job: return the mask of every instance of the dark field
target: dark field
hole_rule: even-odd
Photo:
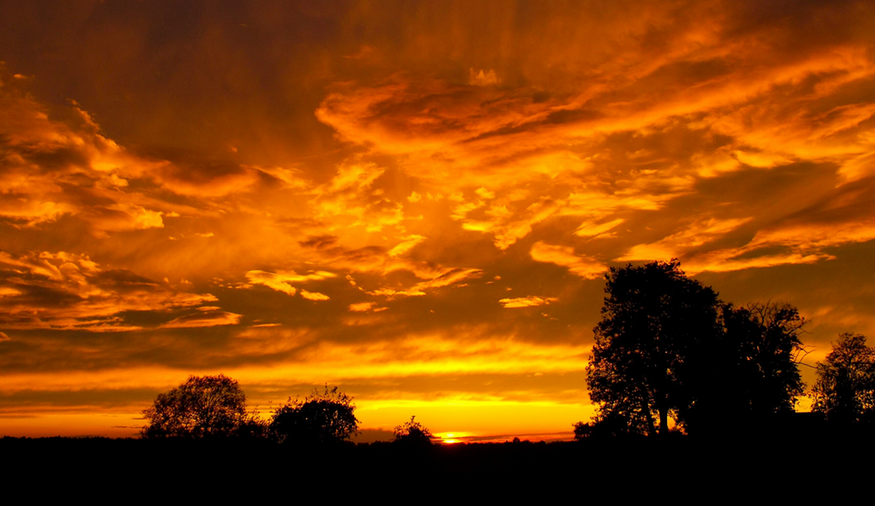
[[[469,444],[408,448],[386,443],[291,448],[261,441],[165,441],[49,438],[39,439],[0,438],[5,470],[3,479],[14,488],[26,487],[40,495],[95,497],[124,502],[150,497],[173,504],[248,501],[323,503],[332,504],[369,497],[406,498],[427,503],[455,498],[466,503],[475,498],[531,499],[581,503],[620,503],[639,498],[667,496],[682,502],[726,498],[772,500],[809,496],[842,484],[834,498],[868,489],[873,477],[873,438],[850,434],[834,434],[812,437],[706,440],[687,437],[612,439],[566,443],[531,443]]]

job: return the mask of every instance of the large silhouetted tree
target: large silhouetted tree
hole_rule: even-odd
[[[223,375],[216,376],[190,376],[186,382],[166,393],[159,394],[153,405],[142,412],[144,416],[149,422],[142,430],[143,437],[150,438],[176,437],[197,439],[236,436],[252,433],[259,421],[247,411],[245,395],[236,381]]]
[[[337,386],[330,389],[326,385],[323,394],[316,390],[303,401],[296,399],[277,409],[273,415],[269,427],[270,432],[281,442],[295,444],[320,444],[341,442],[349,438],[357,432],[358,421],[354,415],[355,406],[349,396],[339,391]]]
[[[867,346],[865,336],[849,333],[841,334],[824,361],[817,364],[817,379],[812,390],[813,411],[823,413],[829,422],[838,423],[871,422],[875,421],[875,348]]]
[[[605,296],[601,322],[594,328],[595,340],[587,370],[587,381],[591,400],[599,406],[595,424],[602,420],[624,420],[630,432],[648,434],[668,432],[668,418],[684,409],[692,396],[684,391],[684,376],[690,368],[688,359],[695,354],[701,342],[717,339],[720,331],[717,322],[719,303],[716,292],[682,273],[678,260],[667,262],[656,262],[636,267],[631,265],[621,268],[612,268],[606,276]]]

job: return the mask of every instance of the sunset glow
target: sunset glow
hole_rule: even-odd
[[[616,2],[456,1],[242,2],[0,1],[0,436],[81,435],[137,436],[142,408],[193,374],[224,374],[238,380],[250,403],[264,414],[327,383],[354,397],[361,428],[389,430],[413,416],[446,442],[567,432],[592,415],[584,374],[604,294],[604,274],[612,266],[678,258],[683,270],[734,303],[777,301],[793,304],[806,319],[806,365],[822,360],[841,331],[875,336],[875,7],[869,2],[640,1]],[[813,383],[813,368],[801,367],[805,383]]]

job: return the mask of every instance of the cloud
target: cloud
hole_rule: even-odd
[[[875,221],[875,209],[867,196],[873,181],[869,178],[851,182],[840,182],[834,189],[817,182],[807,195],[786,194],[781,200],[771,199],[780,207],[796,205],[793,212],[779,219],[765,220],[761,217],[718,219],[711,217],[698,218],[684,228],[653,243],[635,245],[617,260],[683,258],[686,272],[724,272],[789,264],[808,264],[837,259],[834,248],[850,244],[868,242],[875,238],[872,232]],[[772,194],[781,195],[777,189],[771,189]]]
[[[459,283],[468,279],[480,278],[483,269],[445,266],[426,261],[413,260],[406,257],[413,248],[427,240],[424,236],[414,234],[400,237],[401,241],[388,250],[382,247],[372,246],[351,250],[338,245],[333,239],[315,238],[304,242],[316,251],[320,262],[334,269],[374,274],[379,274],[381,278],[400,272],[408,272],[421,281],[412,284],[408,283],[403,286],[381,286],[377,288],[366,288],[348,277],[360,290],[376,296],[424,296],[426,291]]]
[[[141,329],[141,325],[129,324],[123,315],[127,312],[164,312],[177,309],[194,307],[218,300],[213,295],[187,292],[149,280],[126,270],[105,270],[87,256],[62,252],[43,252],[14,257],[0,250],[0,275],[4,304],[0,312],[0,327],[10,329],[37,329],[82,330],[93,332],[121,332]]]
[[[322,301],[329,300],[328,296],[318,292],[311,292],[301,289],[301,296],[306,299],[314,301]]]
[[[533,260],[540,262],[551,263],[568,268],[570,272],[585,279],[596,279],[602,276],[602,274],[608,270],[607,266],[593,258],[576,255],[573,248],[564,246],[548,244],[542,241],[538,241],[531,246],[530,255]]]
[[[275,273],[259,270],[246,271],[246,277],[250,284],[258,284],[266,286],[274,290],[282,292],[292,296],[297,292],[297,288],[291,285],[291,283],[299,283],[329,279],[336,277],[336,274],[326,271],[322,271],[312,272],[308,274],[299,275],[293,271],[279,271]]]
[[[514,298],[507,298],[499,300],[504,308],[514,308],[535,307],[552,303],[558,301],[558,298],[549,297],[527,296],[528,297]]]
[[[135,230],[162,226],[161,212],[146,207],[148,200],[142,194],[128,192],[126,178],[145,167],[131,168],[138,163],[112,141],[102,136],[89,116],[74,103],[70,109],[73,113],[72,125],[50,119],[44,108],[23,92],[12,86],[0,86],[0,155],[3,167],[0,171],[0,183],[3,187],[0,197],[0,215],[14,225],[32,227],[56,221],[62,217],[75,215],[87,221],[98,235],[110,231]]]
[[[812,264],[824,260],[836,259],[834,256],[822,254],[813,254],[789,253],[783,254],[754,256],[746,258],[736,258],[743,253],[735,251],[722,251],[696,257],[684,264],[684,271],[691,275],[695,275],[701,272],[729,272],[747,269],[771,267],[788,264]]]
[[[414,235],[404,238],[404,241],[400,243],[387,252],[390,257],[396,257],[402,255],[406,253],[411,249],[422,242],[426,239],[424,236],[417,235]]]
[[[159,328],[172,329],[209,327],[227,325],[237,325],[240,321],[242,315],[223,311],[217,307],[202,307],[197,309],[200,312],[186,314],[161,325]]]
[[[471,268],[466,269],[462,268],[454,268],[445,270],[438,275],[432,278],[414,285],[413,291],[418,292],[430,289],[444,287],[459,283],[466,280],[480,278],[484,272],[481,269]]]
[[[380,231],[385,227],[398,225],[403,219],[402,204],[387,197],[381,189],[375,187],[375,182],[386,170],[373,163],[352,160],[339,166],[336,174],[328,183],[314,187],[310,191],[313,196],[313,210],[316,217],[327,222],[331,231],[349,227],[361,227],[370,232]]]
[[[375,302],[363,302],[361,303],[354,303],[349,305],[348,308],[350,312],[367,312],[371,310],[376,304]]]
[[[654,243],[637,245],[624,255],[617,259],[618,261],[639,260],[661,260],[682,257],[688,251],[718,239],[750,221],[753,218],[729,219],[719,219],[712,218],[705,220],[699,220],[689,225],[684,229]]]
[[[586,221],[580,224],[574,232],[574,234],[583,237],[598,237],[606,234],[606,233],[624,222],[623,218],[618,218],[601,224],[594,221]]]
[[[203,208],[206,200],[245,190],[258,182],[260,169],[227,162],[219,163],[203,159],[190,159],[177,155],[173,161],[134,153],[105,136],[90,114],[73,100],[64,108],[49,108],[33,99],[20,84],[6,81],[0,87],[0,168],[0,219],[17,227],[43,228],[63,218],[84,222],[93,235],[104,238],[105,234],[165,227],[163,217],[190,214],[197,207]],[[195,199],[184,204],[179,201],[179,194]]]
[[[176,194],[180,195],[212,199],[247,190],[259,182],[259,170],[255,167],[245,166],[229,162],[218,162],[214,160],[194,157],[190,158],[173,153],[173,159],[160,161],[155,164],[154,177],[161,185]]]

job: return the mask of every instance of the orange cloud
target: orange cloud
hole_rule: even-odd
[[[404,238],[404,241],[400,243],[387,252],[390,257],[396,257],[402,255],[406,253],[411,249],[422,242],[426,239],[424,236],[417,235],[414,235]]]
[[[220,197],[249,186],[257,180],[257,171],[245,167],[227,166],[220,171],[197,164],[182,167],[183,161],[174,163],[137,156],[103,135],[98,124],[75,101],[71,102],[64,121],[51,118],[44,107],[14,85],[5,82],[0,88],[0,148],[3,168],[0,172],[0,217],[16,225],[30,227],[52,223],[66,217],[84,221],[95,236],[104,237],[108,233],[164,227],[163,216],[179,215],[179,211],[190,212],[193,207],[181,204],[166,192],[197,197]]]
[[[558,298],[548,297],[544,298],[536,296],[526,296],[528,297],[514,298],[507,298],[499,300],[504,308],[515,308],[534,307],[549,304],[558,301]]]
[[[371,310],[376,303],[374,302],[363,302],[361,303],[356,303],[348,305],[349,311],[354,312],[366,312]]]
[[[662,239],[656,243],[636,245],[625,254],[617,259],[618,261],[639,260],[657,260],[683,257],[686,252],[715,240],[736,229],[751,220],[751,218],[733,219],[719,219],[712,218],[705,220],[700,220],[688,226],[683,230]]]
[[[141,326],[129,324],[119,315],[127,311],[150,311],[165,312],[170,310],[193,307],[218,300],[212,295],[184,292],[169,286],[157,283],[125,270],[104,270],[87,256],[62,252],[55,253],[45,252],[31,254],[17,258],[0,251],[0,284],[3,288],[4,305],[0,313],[0,327],[10,329],[75,329],[93,332],[116,332],[139,330]]]
[[[243,315],[223,311],[217,307],[200,307],[197,313],[191,313],[177,318],[160,326],[160,328],[172,329],[209,327],[225,325],[237,325]]]
[[[329,300],[329,297],[327,295],[317,292],[311,292],[301,289],[301,296],[306,299],[314,301],[322,301]]]
[[[470,268],[467,269],[459,268],[445,270],[438,275],[432,278],[414,285],[413,291],[418,292],[429,289],[449,286],[470,279],[475,279],[482,276],[482,270]]]
[[[530,255],[532,259],[539,262],[552,263],[568,268],[571,273],[586,279],[596,279],[602,276],[608,269],[606,265],[592,258],[576,255],[573,248],[557,245],[553,245],[538,241],[531,246]]]
[[[250,284],[258,284],[266,286],[274,290],[282,292],[292,296],[296,293],[297,289],[290,283],[297,283],[322,280],[336,277],[336,274],[326,271],[319,271],[304,275],[300,275],[292,271],[280,271],[275,273],[258,270],[251,270],[246,273],[246,277]]]
[[[594,221],[587,221],[580,224],[575,231],[574,234],[582,237],[598,237],[604,235],[609,231],[621,224],[626,220],[619,218],[603,223],[598,223]]]

